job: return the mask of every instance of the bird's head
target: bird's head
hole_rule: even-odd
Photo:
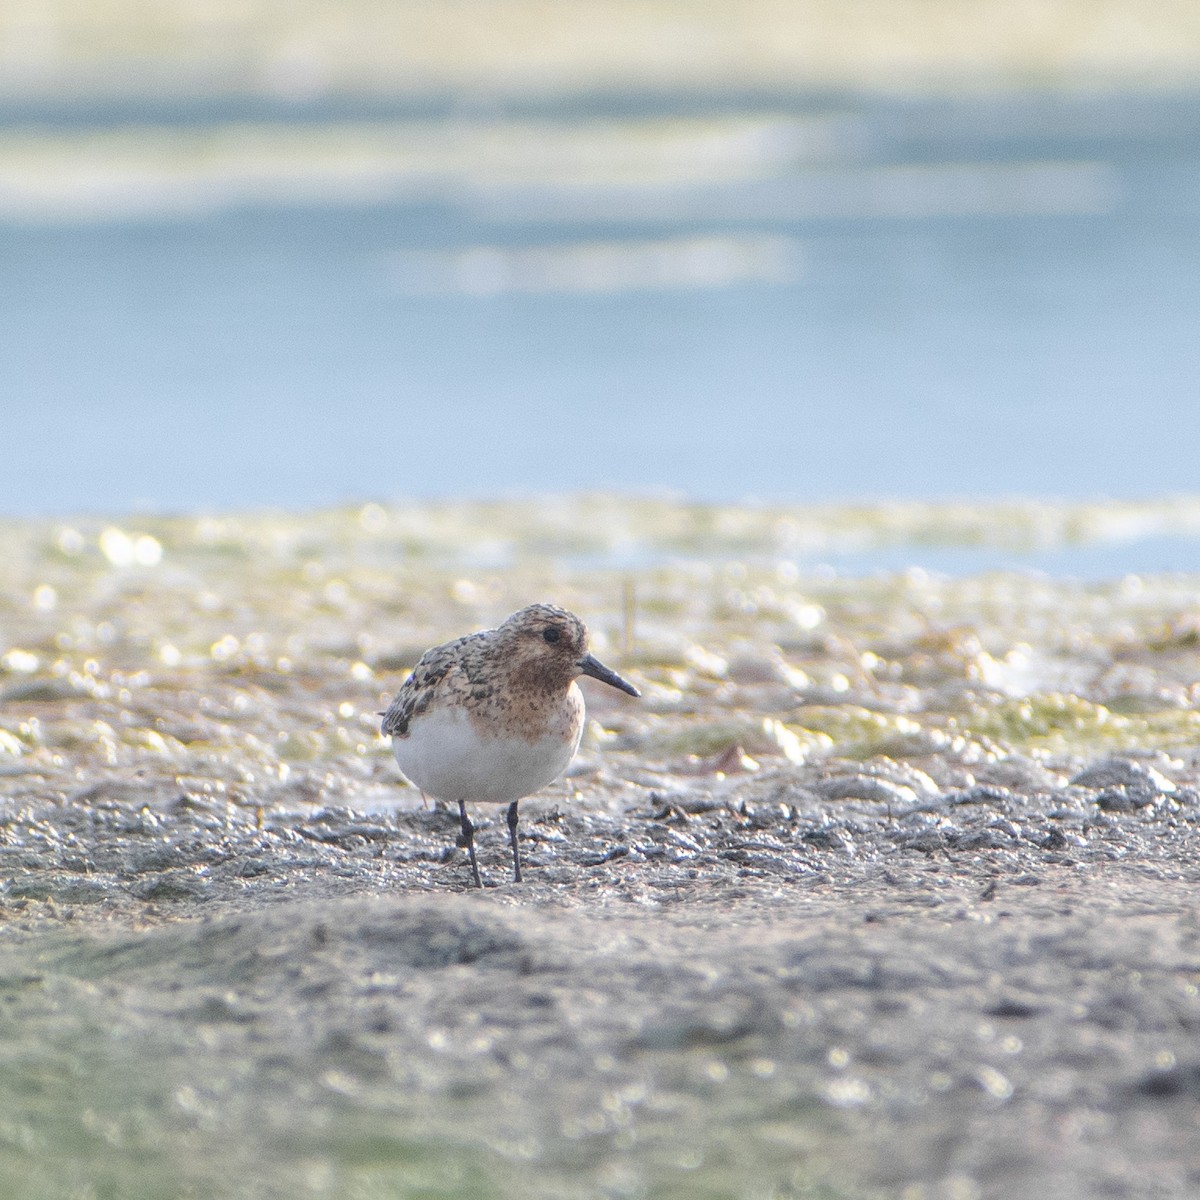
[[[635,687],[602,663],[590,653],[587,627],[579,617],[564,608],[548,604],[532,604],[509,616],[497,629],[502,636],[503,653],[511,655],[522,671],[552,680],[568,683],[581,675],[587,675],[635,697],[641,695]]]

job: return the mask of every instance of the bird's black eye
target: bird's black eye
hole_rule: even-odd
[[[546,642],[552,644],[556,643],[560,640],[561,631],[556,627],[548,627],[543,632],[543,637]]]

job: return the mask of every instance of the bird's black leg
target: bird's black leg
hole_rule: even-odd
[[[513,801],[510,805],[507,812],[507,823],[509,829],[514,871],[514,881],[518,883],[522,882],[522,878],[519,848],[517,837],[518,815],[518,801]]]
[[[468,816],[464,801],[460,800],[459,804],[462,834],[462,841],[468,850],[475,886],[481,890],[483,886],[477,863],[474,841],[474,827]]]

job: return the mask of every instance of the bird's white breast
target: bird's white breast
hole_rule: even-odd
[[[455,704],[436,705],[415,718],[406,737],[393,736],[393,752],[402,773],[428,796],[446,801],[511,803],[544,787],[565,772],[578,747],[582,730],[583,701],[578,689],[572,684],[568,707],[561,721],[552,722],[537,738],[482,731],[464,706]]]

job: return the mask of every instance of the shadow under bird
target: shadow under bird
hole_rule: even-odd
[[[569,766],[581,739],[585,714],[584,698],[575,681],[585,674],[637,698],[640,691],[589,653],[587,628],[577,615],[555,605],[533,604],[511,615],[498,627],[453,640],[425,652],[383,716],[382,733],[392,738],[393,753],[404,776],[427,795],[459,806],[463,841],[468,851],[475,885],[482,888],[467,803],[506,804],[515,882],[523,880],[517,834],[519,800],[557,779]]]

